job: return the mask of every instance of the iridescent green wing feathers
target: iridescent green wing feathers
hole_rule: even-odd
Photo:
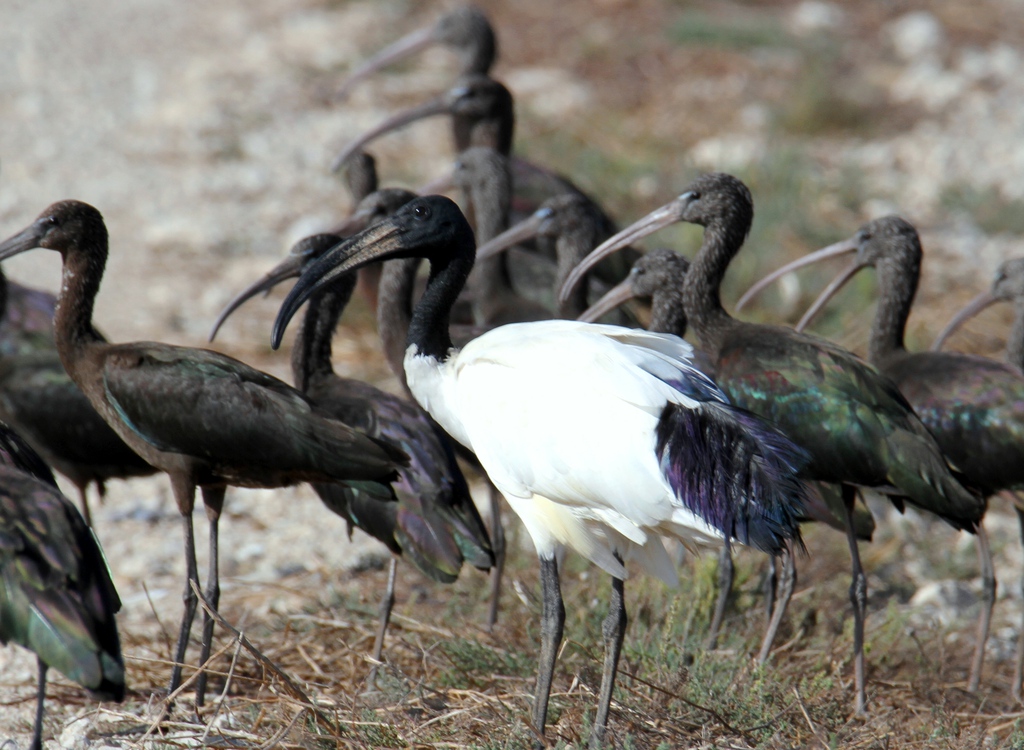
[[[734,402],[775,422],[788,436],[813,454],[806,473],[809,478],[833,482],[841,481],[882,488],[940,516],[958,528],[973,528],[984,512],[984,501],[962,487],[953,477],[935,441],[891,381],[861,359],[829,343],[782,328],[742,326],[722,346],[718,362],[717,381]]]
[[[98,543],[72,504],[53,487],[8,466],[0,466],[0,640],[15,642],[35,652],[45,664],[56,669],[102,698],[120,700],[124,694],[124,668],[114,614],[121,608]]]

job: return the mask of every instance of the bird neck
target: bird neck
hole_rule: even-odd
[[[91,247],[74,246],[63,252],[62,284],[54,315],[55,342],[60,358],[70,372],[69,362],[73,362],[84,347],[91,343],[100,343],[105,340],[93,329],[92,320],[95,299],[103,276],[107,254],[107,235],[104,227],[101,235],[81,241],[83,245],[92,242]]]
[[[476,241],[482,245],[507,230],[511,198],[511,180],[507,169],[502,169],[473,180],[467,198],[472,207],[476,225]],[[512,285],[506,253],[499,253],[476,264],[473,269],[470,284],[475,297],[474,307],[477,325],[486,325],[516,297]]]
[[[467,223],[453,239],[454,251],[431,259],[429,276],[424,293],[413,311],[407,339],[407,347],[415,345],[418,355],[431,357],[440,362],[447,361],[452,349],[449,327],[451,310],[459,294],[464,287],[472,269],[475,256],[475,245],[472,232]]]
[[[471,147],[482,146],[490,147],[507,157],[511,152],[515,123],[513,102],[508,91],[503,87],[494,107],[484,115],[456,114],[453,118],[453,139],[456,152],[461,153]]]
[[[4,273],[0,269],[0,321],[4,321],[8,316],[7,306],[9,293],[8,282]]]
[[[647,329],[653,332],[674,334],[681,337],[685,336],[688,322],[683,301],[682,286],[666,289],[660,289],[651,297],[651,319]]]
[[[378,290],[377,317],[377,324],[386,359],[393,372],[407,390],[408,389],[404,368],[404,358],[411,321],[413,296],[416,276],[422,259],[417,257],[388,260],[384,263]]]
[[[335,375],[331,361],[332,349],[332,339],[341,315],[350,299],[356,284],[356,273],[349,273],[322,291],[314,294],[308,302],[304,319],[293,346],[291,362],[295,387],[306,392],[315,378]]]
[[[1024,371],[1024,299],[1017,299],[1014,303],[1015,314],[1013,324],[1008,339],[1006,357],[1009,363]]]
[[[597,226],[582,225],[574,230],[561,233],[556,242],[556,257],[557,263],[555,289],[560,289],[574,268],[581,263],[586,256],[607,237],[600,236]],[[587,309],[588,284],[585,280],[575,286],[570,297],[558,303],[558,317],[571,320],[578,318]]]
[[[869,343],[869,361],[880,367],[888,358],[905,354],[904,334],[906,325],[917,289],[920,272],[920,253],[903,256],[902,261],[884,260],[877,264],[879,299]]]
[[[749,229],[750,221],[738,222],[725,219],[706,224],[702,245],[687,274],[683,289],[684,310],[689,322],[694,328],[701,346],[705,351],[717,355],[726,335],[737,323],[723,308],[720,301],[719,290],[730,261],[740,249]]]

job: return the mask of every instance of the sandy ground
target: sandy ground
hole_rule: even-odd
[[[434,50],[418,64],[359,88],[344,106],[333,105],[328,95],[343,71],[401,30],[437,15],[440,3],[128,0],[120,3],[6,0],[0,17],[0,235],[16,232],[52,201],[73,196],[101,208],[111,233],[111,255],[95,319],[112,340],[150,339],[201,346],[213,317],[235,291],[269,266],[289,244],[345,213],[348,196],[326,166],[334,149],[424,90],[440,91],[452,78],[452,59]],[[985,285],[998,261],[1024,250],[1020,234],[984,231],[966,215],[952,215],[943,208],[943,188],[967,185],[1011,201],[1024,199],[1024,71],[1021,5],[1007,0],[985,4],[980,18],[966,18],[953,3],[937,3],[934,15],[908,20],[911,4],[897,12],[870,3],[857,16],[825,3],[730,6],[729,12],[771,19],[797,38],[824,32],[866,45],[848,56],[883,106],[912,113],[905,125],[887,132],[810,140],[815,168],[826,174],[856,168],[870,199],[840,214],[844,228],[897,206],[918,219],[934,263],[924,319],[934,329],[946,318],[945,310]],[[539,1],[493,9],[506,45],[500,73],[520,99],[522,127],[534,145],[565,132],[591,134],[594,147],[621,151],[644,137],[681,140],[678,160],[618,191],[620,208],[661,203],[698,168],[743,168],[776,144],[764,114],[789,92],[794,63],[783,49],[750,56],[745,68],[727,53],[700,54],[620,39],[621,29],[642,39],[676,8],[670,3],[646,2],[636,17],[614,0],[566,4],[563,15]],[[297,606],[286,585],[290,575],[330,579],[383,553],[359,534],[350,544],[341,521],[323,511],[311,491],[230,491],[222,534],[226,599],[249,591],[254,614]],[[96,522],[125,605],[120,622],[125,631],[157,633],[153,607],[165,623],[177,622],[182,571],[180,531],[164,477],[113,484]],[[375,149],[388,169],[385,180],[412,185],[441,172],[448,158],[446,127],[439,121],[391,138]],[[288,363],[267,346],[277,295],[226,326],[216,346],[285,377]],[[336,345],[339,371],[388,382],[363,310]],[[17,648],[0,649],[0,704],[29,696],[35,661]],[[52,290],[58,286],[59,259],[38,251],[4,265],[13,279]],[[26,744],[31,701],[0,708],[0,736]],[[51,700],[51,727],[56,737],[74,710]],[[702,124],[682,124],[671,111],[708,112]],[[611,108],[611,126],[587,122],[601,107]],[[668,80],[672,85],[664,100],[646,96]],[[970,288],[953,290],[953,279],[970,280]],[[1016,589],[1017,573],[1007,573],[1008,589]],[[703,66],[685,75],[689,59]]]

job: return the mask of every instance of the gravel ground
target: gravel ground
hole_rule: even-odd
[[[440,91],[452,78],[452,60],[442,51],[429,52],[420,63],[361,87],[343,107],[328,97],[343,71],[397,32],[438,14],[440,3],[226,0],[216,3],[140,0],[116,3],[6,0],[0,14],[0,235],[20,229],[52,201],[75,196],[101,209],[111,233],[111,256],[95,319],[112,340],[151,339],[199,346],[220,307],[294,241],[344,213],[348,196],[325,167],[334,148],[424,91]],[[727,16],[766,18],[794,41],[825,38],[835,42],[843,81],[870,100],[875,117],[899,120],[893,126],[805,137],[812,168],[829,178],[855,171],[862,199],[838,212],[842,232],[879,213],[899,208],[920,225],[930,259],[915,325],[933,331],[948,317],[950,306],[976,293],[1002,259],[1024,252],[1020,227],[989,226],[948,195],[972,191],[1012,211],[1024,205],[1024,6],[1014,0],[991,1],[966,14],[955,2],[902,4],[866,3],[856,11],[819,2],[759,3],[726,8]],[[639,141],[679,142],[679,153],[660,168],[614,191],[620,213],[662,202],[698,168],[745,169],[779,145],[770,112],[794,94],[797,60],[790,49],[696,52],[670,45],[660,26],[678,7],[649,0],[636,12],[616,0],[565,3],[561,11],[532,0],[514,8],[485,3],[498,22],[505,54],[499,72],[519,98],[521,127],[533,152],[560,137],[576,137],[618,157]],[[323,511],[310,491],[300,488],[281,491],[231,491],[222,533],[226,599],[245,596],[254,616],[297,605],[288,576],[328,580],[383,554],[358,533],[350,544],[342,522]],[[96,522],[125,605],[121,628],[141,635],[159,633],[152,607],[165,623],[178,621],[182,567],[179,529],[165,478],[114,483]],[[381,142],[375,150],[387,170],[384,180],[412,185],[441,172],[448,158],[445,127],[435,122]],[[278,375],[287,376],[286,358],[269,353],[268,336],[275,303],[258,303],[225,327],[217,346]],[[339,371],[388,382],[363,309],[337,346]],[[28,696],[33,689],[34,660],[19,648],[0,649],[0,704]],[[40,287],[58,287],[59,258],[34,252],[4,266],[11,278]],[[0,736],[26,744],[32,703],[0,706]],[[958,614],[942,586],[919,570],[919,601],[933,617]],[[1012,518],[999,516],[1006,548],[1003,592],[1016,596],[1021,561],[1012,537]],[[49,701],[50,727],[59,738],[63,724],[90,707]],[[1003,628],[994,648],[1004,650],[1014,633]],[[986,337],[973,345],[994,352],[999,338]],[[835,200],[838,189],[819,196],[822,205]],[[72,723],[62,744],[76,744]],[[600,196],[611,186],[589,185]]]

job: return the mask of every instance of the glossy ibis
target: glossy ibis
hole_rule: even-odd
[[[866,578],[861,567],[852,518],[857,486],[875,487],[901,504],[905,499],[940,516],[956,528],[973,531],[984,512],[984,501],[964,488],[953,476],[938,445],[894,384],[859,357],[825,340],[801,334],[788,328],[747,323],[732,318],[720,304],[719,288],[729,263],[744,243],[753,219],[753,203],[748,188],[736,178],[719,172],[700,176],[685,192],[598,247],[576,271],[562,290],[564,295],[598,259],[669,224],[684,221],[704,226],[704,241],[688,272],[683,286],[685,311],[701,345],[715,363],[716,379],[733,402],[773,422],[812,455],[802,477],[842,485],[848,543],[852,558],[853,578],[850,594],[855,616],[854,641],[857,713],[865,712],[864,619],[867,599]]]
[[[610,236],[613,229],[591,201],[575,193],[567,193],[547,200],[528,218],[511,227],[498,236],[485,242],[478,237],[477,265],[489,260],[493,256],[540,236],[554,242],[557,265],[553,279],[553,287],[548,305],[560,318],[575,319],[587,309],[588,284],[579,284],[570,299],[557,306],[554,299],[565,279],[590,251]]]
[[[338,89],[337,98],[344,99],[353,87],[377,70],[399,61],[435,44],[447,47],[458,56],[462,74],[487,74],[495,61],[497,50],[495,33],[485,13],[475,6],[463,6],[443,15],[433,26],[412,32],[382,50],[354,70]]]
[[[630,275],[587,310],[579,319],[590,323],[633,298],[643,299],[651,303],[651,317],[647,330],[684,336],[688,330],[683,295],[683,287],[690,264],[683,256],[667,248],[656,248],[640,257],[633,265]],[[784,578],[782,583],[780,600],[775,603],[775,566],[773,560],[766,582],[766,611],[770,621],[759,654],[759,661],[766,661],[797,581],[795,562],[787,550],[783,563]],[[832,485],[810,483],[807,509],[810,519],[824,522],[841,531],[845,530],[842,519],[845,515],[841,496]],[[719,561],[719,594],[709,630],[708,643],[711,648],[715,646],[734,580],[734,570],[730,545],[725,543]],[[858,539],[871,541],[875,521],[866,507],[859,503],[854,510],[854,527]],[[714,375],[714,365],[703,351],[695,349],[694,358],[704,372]]]
[[[802,496],[795,472],[802,455],[783,435],[749,413],[731,407],[712,381],[690,364],[690,346],[677,337],[563,320],[504,325],[473,340],[460,351],[453,347],[447,326],[450,309],[472,270],[475,252],[473,231],[455,204],[445,197],[431,196],[410,202],[389,219],[336,247],[307,269],[284,302],[274,326],[272,344],[278,347],[288,322],[305,299],[349,271],[376,259],[415,256],[430,260],[428,288],[414,310],[405,362],[409,384],[417,399],[448,433],[475,452],[486,471],[527,527],[540,557],[543,600],[541,656],[533,715],[534,729],[543,734],[554,663],[565,622],[555,555],[561,547],[571,547],[613,576],[611,608],[603,628],[606,655],[591,746],[602,744],[626,620],[623,598],[624,560],[632,559],[668,581],[676,581],[676,572],[660,541],[663,533],[688,542],[718,542],[726,534],[773,553],[798,536],[796,517],[802,510]]]
[[[917,230],[908,222],[898,216],[889,216],[866,223],[854,236],[789,264],[802,266],[826,258],[855,254],[855,260],[832,282],[805,314],[797,329],[804,328],[831,297],[862,268],[875,267],[878,278],[879,300],[869,342],[869,360],[894,382],[935,437],[946,456],[961,473],[962,481],[986,497],[1024,485],[1024,386],[1024,375],[1015,367],[978,356],[946,352],[907,352],[903,332],[917,291],[923,254]],[[996,587],[992,557],[984,527],[977,526],[978,551],[983,581],[983,605],[979,620],[976,647],[967,687],[973,693],[979,686]]]
[[[372,657],[379,662],[394,599],[395,568],[398,554],[407,558],[430,579],[447,584],[456,580],[465,559],[480,570],[489,570],[494,562],[489,540],[446,435],[421,408],[407,400],[378,389],[362,381],[337,376],[331,362],[331,339],[355,286],[355,274],[349,274],[331,286],[312,295],[293,347],[291,364],[295,384],[320,409],[372,437],[400,446],[410,457],[409,466],[401,469],[393,486],[398,503],[385,503],[342,485],[319,483],[312,485],[328,508],[386,545],[393,554],[387,589],[380,605],[381,618]],[[295,245],[287,258],[236,297],[229,306],[227,314],[248,299],[288,279],[298,277],[304,268],[343,240],[335,235],[321,234],[305,238]],[[222,313],[217,325],[227,316]]]
[[[183,520],[187,575],[183,599],[185,604],[171,675],[169,696],[177,689],[197,603],[191,582],[198,584],[192,518],[195,489],[200,486],[210,523],[210,569],[206,596],[215,608],[219,600],[217,528],[227,486],[276,487],[303,481],[344,481],[383,498],[392,498],[389,483],[404,455],[397,449],[374,440],[319,411],[300,391],[239,361],[216,352],[149,342],[109,344],[97,334],[90,320],[108,254],[107,230],[98,210],[79,201],[61,201],[50,206],[23,231],[0,244],[0,260],[37,247],[60,251],[63,261],[63,280],[55,321],[57,350],[68,373],[118,435],[150,464],[167,473]],[[204,614],[202,664],[209,654],[214,621]],[[197,704],[203,704],[204,672],[197,683]]]
[[[58,491],[52,474],[41,458],[8,426],[0,422],[0,643],[15,642],[37,654],[38,671],[37,705],[31,750],[41,750],[46,674],[52,667],[88,690],[96,699],[122,701],[125,693],[125,673],[115,616],[121,605],[98,542],[71,502]]]
[[[1014,305],[1015,312],[1013,324],[1007,340],[1006,361],[1020,372],[1024,372],[1024,257],[1006,261],[998,268],[990,291],[982,293],[969,302],[947,325],[933,343],[932,349],[938,351],[949,336],[969,319],[991,305],[1000,302],[1009,302]],[[1012,686],[1013,695],[1018,701],[1022,700],[1022,683],[1024,679],[1024,625],[1022,625],[1018,638],[1016,666]],[[1024,500],[1016,490],[1008,493],[1018,518],[1022,539],[1024,541]]]

